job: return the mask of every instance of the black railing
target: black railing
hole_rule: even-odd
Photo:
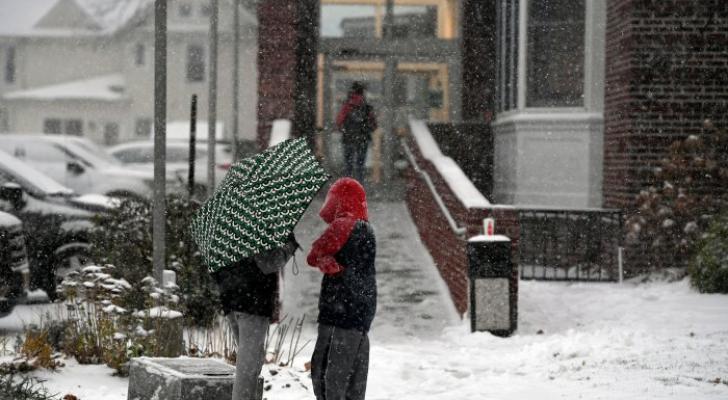
[[[623,230],[623,213],[619,210],[600,210],[519,209],[520,239],[519,243],[521,278],[537,280],[614,281],[619,280],[619,249],[622,244]]]

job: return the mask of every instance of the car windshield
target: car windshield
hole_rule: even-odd
[[[119,164],[119,161],[107,153],[107,151],[98,146],[98,145],[87,139],[79,138],[70,138],[70,142],[76,146],[86,151],[86,153],[91,153],[91,155],[104,162],[110,164]]]
[[[14,182],[21,185],[26,191],[32,194],[42,196],[65,196],[74,194],[73,190],[66,187],[34,168],[30,165],[0,150],[0,172],[11,177]]]
[[[76,140],[70,139],[72,140],[64,140],[60,145],[64,147],[66,151],[76,158],[79,158],[94,167],[97,168],[112,166],[116,166],[120,163],[112,159],[111,162],[105,151],[99,149],[96,151],[89,151],[86,146],[82,146],[77,143]]]

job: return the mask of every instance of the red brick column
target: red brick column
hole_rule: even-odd
[[[635,197],[648,181],[651,169],[666,153],[670,144],[677,138],[703,133],[704,120],[709,119],[718,127],[728,127],[728,51],[728,2],[723,0],[688,1],[680,0],[608,0],[607,12],[604,162],[604,206],[608,208],[632,208]]]
[[[318,38],[318,16],[319,2],[315,0],[262,0],[258,6],[258,141],[259,147],[263,149],[268,141],[272,121],[279,118],[293,120],[293,136],[312,134],[314,130],[316,98],[316,58]]]

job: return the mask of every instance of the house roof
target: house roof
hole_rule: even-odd
[[[12,92],[7,93],[2,98],[6,100],[82,100],[115,101],[123,100],[127,98],[125,93],[126,85],[123,75],[119,74],[112,74],[92,78],[45,86]]]
[[[59,0],[25,0],[21,1],[15,0],[0,0],[0,36],[23,36],[31,34],[35,26],[42,17],[47,14],[50,10]]]
[[[154,0],[0,0],[0,37],[38,37],[100,35],[114,34],[130,24],[141,21],[152,14]],[[250,10],[256,3],[244,4],[240,19],[246,24],[256,25],[256,20]]]

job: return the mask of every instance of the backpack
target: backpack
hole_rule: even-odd
[[[365,102],[350,110],[343,124],[343,131],[344,135],[352,139],[356,139],[360,141],[367,141],[371,139],[372,128],[371,130],[369,115],[371,111],[371,107]]]

